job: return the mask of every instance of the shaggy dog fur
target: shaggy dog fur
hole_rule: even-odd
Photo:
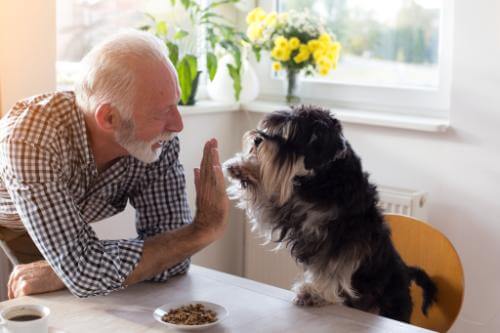
[[[391,240],[390,231],[377,205],[378,197],[376,187],[369,182],[367,173],[363,172],[360,159],[343,136],[340,122],[331,115],[329,111],[313,106],[301,106],[285,111],[276,111],[266,116],[257,129],[246,133],[247,153],[238,155],[224,164],[232,183],[228,190],[232,198],[239,200],[239,207],[244,208],[255,228],[270,241],[275,241],[288,247],[292,255],[304,270],[303,279],[294,286],[297,295],[294,301],[299,305],[318,305],[341,302],[348,306],[405,322],[409,321],[412,310],[412,302],[409,289],[412,279],[423,288],[424,296],[422,311],[426,314],[429,306],[435,301],[437,290],[435,284],[421,268],[407,266],[395,249]]]

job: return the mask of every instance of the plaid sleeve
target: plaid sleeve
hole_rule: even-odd
[[[52,151],[31,143],[11,139],[0,144],[0,170],[9,194],[26,229],[40,251],[71,292],[78,297],[86,297],[94,295],[104,295],[123,288],[123,282],[136,266],[142,254],[143,240],[124,240],[102,241],[98,239],[90,226],[83,220],[64,180],[64,170],[57,154]]]
[[[130,197],[131,205],[136,209],[136,227],[139,239],[144,239],[166,231],[176,229],[192,222],[192,220],[187,198],[185,187],[186,184],[183,167],[178,158],[179,154],[179,139],[176,137],[165,145],[159,160],[152,165],[134,193]],[[165,281],[172,276],[185,273],[188,269],[190,264],[190,257],[154,277],[150,280],[158,282]]]

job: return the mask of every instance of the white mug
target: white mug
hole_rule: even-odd
[[[8,307],[0,311],[0,328],[2,329],[1,333],[48,333],[48,317],[50,313],[50,309],[48,307],[41,305],[27,304],[25,305],[17,305]]]

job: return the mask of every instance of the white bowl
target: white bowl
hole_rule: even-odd
[[[177,329],[184,330],[195,330],[204,329],[216,325],[224,319],[228,314],[228,312],[226,308],[218,304],[213,303],[204,301],[195,301],[189,301],[175,302],[164,304],[154,310],[153,316],[157,321],[166,326]],[[163,315],[167,314],[171,310],[182,306],[186,306],[190,304],[200,304],[204,305],[205,309],[214,311],[217,315],[217,320],[211,323],[196,325],[189,325],[177,324],[166,322],[162,320]]]

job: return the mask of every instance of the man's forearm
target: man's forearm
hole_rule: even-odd
[[[127,286],[150,278],[160,273],[182,261],[209,245],[214,239],[208,234],[198,229],[195,224],[191,224],[184,227],[157,235],[145,240],[141,259],[133,271],[127,278],[124,283]]]

